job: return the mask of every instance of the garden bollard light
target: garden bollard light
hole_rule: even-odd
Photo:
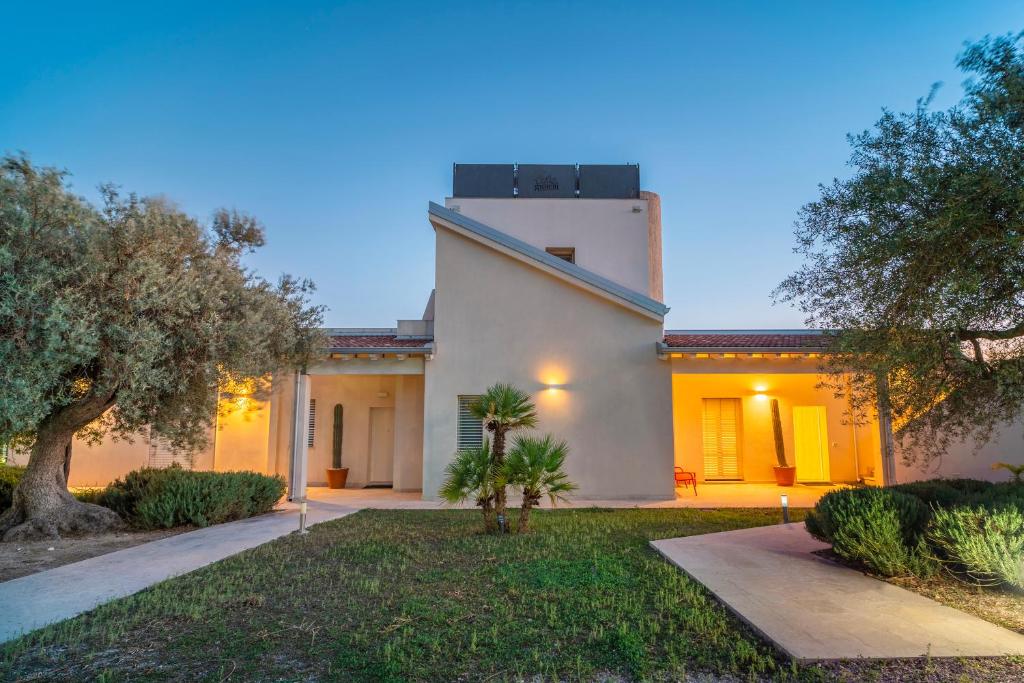
[[[304,498],[300,503],[299,528],[297,533],[302,534],[307,534],[308,530],[306,528],[307,506],[307,502]]]
[[[788,494],[781,494],[781,502],[783,521],[784,524],[788,524],[790,522],[788,506]]]

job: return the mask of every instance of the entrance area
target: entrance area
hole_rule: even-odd
[[[675,466],[694,474],[698,483],[712,486],[697,486],[698,498],[715,495],[714,487],[729,484],[741,490],[743,485],[774,485],[777,460],[773,405],[777,407],[785,460],[789,466],[795,466],[798,485],[810,485],[816,489],[842,483],[882,484],[880,438],[876,416],[862,416],[855,426],[850,418],[849,405],[829,388],[819,386],[822,381],[813,364],[785,363],[786,372],[771,372],[772,362],[767,359],[690,359],[673,362],[673,411]],[[678,489],[679,497],[693,496],[691,490]]]
[[[309,487],[327,486],[326,473],[334,461],[335,448],[339,446],[341,467],[348,468],[346,488],[393,488],[404,491],[416,491],[422,488],[423,375],[343,373],[350,368],[363,370],[355,360],[344,363],[327,364],[310,370],[308,420],[305,426],[308,464],[307,477]],[[382,360],[369,367],[387,367]],[[281,410],[282,418],[290,417],[287,411]],[[280,433],[288,435],[287,426]]]

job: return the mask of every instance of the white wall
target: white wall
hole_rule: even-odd
[[[656,344],[662,337],[662,322],[627,309],[442,227],[437,228],[435,322],[436,353],[426,370],[423,497],[434,499],[456,447],[457,395],[478,394],[495,382],[510,382],[533,394],[540,416],[539,432],[549,432],[568,442],[571,450],[565,468],[581,489],[576,497],[605,498],[669,499],[673,497],[673,455],[670,364],[657,359]],[[528,200],[524,204],[537,202],[585,200]],[[563,387],[555,391],[546,390],[548,383]]]
[[[649,199],[520,199],[464,198],[446,198],[445,206],[471,218],[542,249],[549,247],[575,247],[576,264],[633,290],[661,300],[660,208],[657,208],[657,239],[652,238],[649,222]]]
[[[940,477],[945,478],[969,478],[996,481],[1005,481],[1009,479],[1009,473],[1005,470],[992,470],[992,464],[996,462],[1006,462],[1014,464],[1024,464],[1024,420],[1019,420],[1013,423],[1005,425],[998,429],[994,439],[977,451],[974,440],[954,444],[945,456],[922,467],[922,459],[918,458],[915,464],[906,464],[904,456],[913,453],[910,449],[901,447],[897,437],[896,441],[896,479],[897,483]]]

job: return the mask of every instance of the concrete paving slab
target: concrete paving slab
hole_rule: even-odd
[[[111,600],[132,594],[161,581],[186,573],[287,534],[298,528],[298,507],[289,503],[281,511],[184,533],[0,583],[0,642],[6,642],[32,630],[81,614]],[[326,502],[309,502],[307,520],[309,525],[342,517],[357,511],[359,507],[339,505]]]
[[[802,660],[921,657],[972,657],[1024,655],[1024,636],[812,554],[829,546],[814,539],[800,523],[653,541],[651,545],[677,567],[712,591],[731,611],[792,658]]]

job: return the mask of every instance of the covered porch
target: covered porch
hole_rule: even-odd
[[[346,489],[363,489],[413,493],[422,490],[423,450],[424,363],[434,351],[428,321],[399,321],[399,328],[377,329],[338,329],[329,331],[330,346],[325,357],[292,378],[284,378],[280,390],[277,436],[279,452],[288,452],[289,498],[314,498],[313,491],[328,490],[329,469],[344,469],[347,476]],[[284,436],[288,439],[288,447],[282,449]]]
[[[825,341],[822,335],[806,332],[787,335],[746,333],[669,333],[662,351],[671,364],[675,465],[686,473],[679,479],[695,479],[698,498],[716,499],[715,505],[734,506],[736,497],[772,498],[775,505],[781,493],[788,493],[791,505],[811,504],[833,486],[857,483],[883,486],[886,482],[880,423],[876,414],[854,415],[846,399],[835,395],[834,389],[824,386],[820,367]],[[776,418],[787,465],[795,468],[796,487],[776,487]],[[694,495],[692,485],[677,487],[677,498]]]

